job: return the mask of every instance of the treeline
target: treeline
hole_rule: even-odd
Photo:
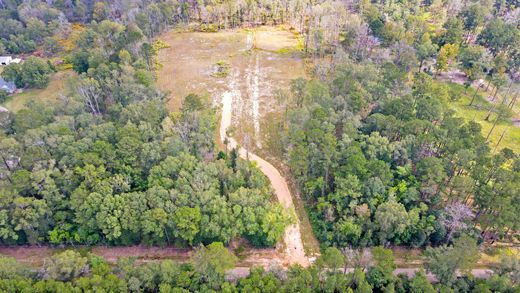
[[[135,1],[131,3],[116,1],[48,1],[30,0],[14,1],[0,1],[0,55],[29,54],[38,56],[29,58],[27,65],[14,64],[7,66],[2,75],[5,80],[14,82],[18,88],[45,88],[48,84],[55,65],[63,62],[55,59],[53,64],[38,57],[65,59],[65,66],[71,63],[76,71],[85,73],[88,68],[103,70],[105,76],[110,75],[112,68],[105,66],[97,69],[107,58],[111,62],[132,62],[141,83],[149,84],[153,82],[152,69],[158,65],[152,57],[161,44],[153,42],[159,34],[174,26],[187,26],[191,21],[199,24],[191,29],[211,31],[248,25],[275,24],[289,24],[305,35],[305,50],[310,52],[315,47],[321,48],[323,42],[330,45],[338,43],[341,23],[346,17],[346,11],[342,3],[331,1],[319,1],[315,3],[299,0],[277,1],[228,1],[224,2],[206,1]],[[316,34],[315,40],[319,40],[320,44],[312,41],[311,34]],[[125,51],[131,54],[130,61]],[[4,100],[6,94],[1,93]]]
[[[30,1],[0,1],[0,55],[30,53],[38,49],[41,49],[49,54],[55,53],[59,47],[59,40],[65,37],[70,31],[70,23],[61,11],[41,1],[32,0]]]
[[[293,266],[286,270],[274,264],[265,269],[260,267],[252,268],[248,277],[237,277],[233,269],[237,258],[219,243],[213,243],[205,247],[198,247],[189,262],[179,263],[169,260],[140,263],[134,258],[120,258],[116,264],[107,263],[104,259],[95,255],[68,250],[48,257],[40,268],[32,268],[17,262],[12,258],[0,257],[0,290],[7,292],[85,292],[89,291],[106,292],[292,292],[419,292],[423,293],[444,292],[518,292],[518,272],[510,271],[518,268],[518,260],[514,266],[506,261],[497,266],[496,272],[487,279],[476,279],[469,275],[455,278],[448,283],[440,282],[433,284],[423,270],[418,270],[412,278],[405,275],[394,275],[395,265],[391,251],[378,247],[372,249],[371,253],[362,253],[348,261],[338,249],[327,249],[314,265],[308,268]],[[345,270],[346,260],[353,269]]]
[[[341,1],[324,1],[290,0],[278,1],[266,0],[244,1],[193,1],[183,0],[137,1],[130,2],[118,1],[95,1],[91,0],[69,1],[7,0],[0,3],[0,54],[17,54],[38,51],[49,56],[69,50],[68,41],[78,28],[74,24],[86,24],[108,20],[126,25],[135,24],[143,34],[150,38],[154,38],[166,29],[178,25],[185,25],[191,22],[199,22],[199,29],[212,31],[242,26],[289,24],[306,36],[305,39],[306,49],[313,47],[315,43],[324,41],[333,44],[338,43],[340,30],[347,16],[346,5]]]
[[[477,123],[459,118],[450,108],[450,103],[461,98],[462,92],[452,85],[436,80],[437,74],[460,61],[460,66],[469,76],[468,89],[474,80],[485,77],[498,89],[502,78],[510,86],[517,81],[520,34],[518,19],[507,17],[518,11],[512,6],[491,9],[484,5],[464,2],[455,11],[440,3],[420,5],[416,2],[372,4],[364,1],[352,7],[353,14],[342,29],[344,38],[326,60],[316,58],[313,80],[298,79],[293,82],[290,91],[281,95],[283,117],[279,123],[278,139],[286,142],[281,149],[308,204],[311,220],[322,246],[346,247],[352,245],[358,247],[378,245],[438,245],[451,242],[453,237],[466,233],[481,240],[494,241],[498,239],[516,237],[520,223],[517,216],[520,212],[520,156],[509,149],[497,150],[497,145],[489,145],[488,138],[494,127],[483,136],[481,126]],[[515,102],[515,91],[511,90],[503,94],[504,101],[491,108],[487,118],[495,124],[508,117],[504,109]],[[461,17],[441,18],[431,27],[428,23],[433,12],[454,14]],[[486,16],[471,25],[472,13]],[[484,65],[483,55],[489,56],[491,65]]]
[[[279,204],[272,203],[272,194],[266,178],[250,163],[239,160],[235,151],[216,153],[214,138],[216,123],[215,111],[205,98],[193,95],[187,96],[179,113],[167,113],[163,94],[154,88],[155,55],[161,44],[151,43],[135,24],[122,25],[109,19],[87,25],[78,35],[74,49],[66,60],[79,75],[68,81],[69,95],[63,95],[55,105],[44,105],[36,101],[16,113],[2,112],[0,143],[0,244],[46,243],[61,244],[104,244],[127,245],[136,243],[190,245],[219,241],[227,243],[238,237],[245,237],[256,246],[273,246],[282,235],[290,220]],[[28,59],[22,66],[33,65],[33,59]]]

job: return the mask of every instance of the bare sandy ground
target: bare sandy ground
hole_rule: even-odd
[[[292,198],[287,183],[278,170],[272,165],[258,156],[249,152],[240,146],[239,151],[240,157],[255,162],[259,168],[269,179],[277,197],[282,206],[289,212],[295,214]],[[309,265],[309,260],[305,254],[301,237],[299,222],[291,225],[286,229],[284,237],[285,249],[285,257],[288,264],[299,264],[305,267]],[[228,140],[228,147],[233,148],[239,147],[236,140],[228,136],[227,131],[231,124],[232,117],[233,95],[231,92],[225,92],[222,97],[222,115],[220,127],[220,137],[222,141]]]

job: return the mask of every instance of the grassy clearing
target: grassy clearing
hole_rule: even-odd
[[[284,54],[290,54],[300,52],[303,50],[303,38],[298,34],[289,30],[288,28],[282,26],[278,27],[271,27],[261,26],[263,27],[256,28],[252,30],[245,30],[253,32],[254,36],[254,47],[255,49]]]
[[[200,94],[211,94],[223,91],[225,86],[225,79],[212,76],[215,72],[214,68],[217,63],[223,60],[231,67],[237,66],[230,61],[231,57],[240,55],[241,51],[245,46],[247,33],[241,32],[223,32],[213,33],[191,32],[180,32],[173,30],[162,35],[161,40],[169,46],[158,51],[158,60],[161,65],[157,73],[157,86],[162,90],[169,93],[168,109],[172,111],[179,110],[184,97],[191,93]]]
[[[469,106],[472,97],[475,92],[475,89],[469,88],[466,93],[464,86],[452,83],[448,83],[450,90],[451,97],[459,97],[457,100],[450,102],[450,107],[455,111],[457,115],[463,118],[467,121],[474,121],[479,123],[482,127],[482,135],[486,138],[492,127],[497,115],[492,113],[490,121],[485,120],[489,110],[493,106],[479,93],[473,105]],[[509,148],[517,152],[520,152],[520,127],[516,127],[509,119],[503,121],[499,121],[489,137],[490,146],[492,150],[497,149],[497,151],[504,148]],[[496,146],[505,130],[504,136],[498,147]]]
[[[65,85],[68,78],[66,77],[73,75],[73,73],[70,69],[66,71],[61,71],[57,73],[52,76],[49,85],[44,89],[28,89],[21,93],[15,94],[9,97],[3,105],[12,112],[16,112],[25,107],[26,104],[32,101],[39,101],[45,103],[52,103],[58,100],[60,94],[65,93],[66,89]]]

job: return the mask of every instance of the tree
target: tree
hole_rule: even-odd
[[[451,62],[456,58],[459,53],[459,46],[456,44],[445,44],[440,50],[438,55],[437,58],[437,63],[436,65],[437,69],[437,73],[440,72],[447,71]]]
[[[105,3],[101,2],[96,2],[94,5],[92,13],[92,17],[95,21],[99,22],[105,20],[107,17],[108,12]]]
[[[15,258],[0,256],[0,280],[4,279],[26,278],[31,276],[31,272],[29,268],[17,262]]]
[[[444,24],[443,27],[444,28],[444,32],[440,38],[439,46],[442,47],[448,44],[455,44],[457,45],[461,43],[463,39],[463,33],[464,25],[461,19],[457,17],[449,18]]]
[[[506,276],[515,284],[520,284],[520,256],[506,252],[500,256],[500,262],[497,266],[495,270],[499,275]]]
[[[319,267],[329,268],[332,272],[334,272],[344,264],[345,260],[343,255],[340,250],[334,247],[328,247],[320,256],[316,262]]]
[[[275,246],[278,242],[283,236],[285,232],[286,227],[294,221],[281,206],[280,204],[267,204],[268,209],[264,216],[261,220],[261,228],[263,233],[262,238],[264,238],[260,243],[267,246]]]
[[[470,207],[464,204],[457,202],[447,205],[445,209],[445,215],[442,219],[442,222],[445,226],[448,232],[446,238],[447,238],[447,242],[451,241],[452,236],[457,232],[461,231],[467,228],[468,226],[467,222],[472,219],[475,215],[472,211]]]
[[[22,65],[17,63],[12,63],[5,67],[1,73],[1,75],[5,80],[10,81],[15,83],[16,87],[17,87],[21,88],[25,86],[25,83],[22,77]]]
[[[44,60],[40,58],[31,56],[21,65],[16,63],[8,65],[2,73],[2,76],[7,80],[15,82],[17,87],[44,88],[47,86],[50,80],[50,74],[54,71],[52,67],[49,63]]]
[[[195,268],[195,270],[201,274],[211,287],[216,288],[224,276],[225,271],[234,267],[236,262],[236,257],[225,248],[221,242],[215,242],[207,246],[199,246],[192,257],[192,262]]]
[[[488,8],[484,5],[475,3],[468,6],[459,14],[462,16],[464,24],[464,28],[470,32],[474,32],[477,28],[484,24],[486,16],[488,13]]]
[[[34,197],[16,197],[13,202],[15,207],[12,213],[12,222],[15,231],[22,231],[26,236],[29,243],[34,244],[38,243],[41,240],[40,235],[40,230],[45,226],[45,218],[49,212],[45,201],[33,198]],[[26,173],[22,171],[17,171],[13,176],[13,181],[17,181],[16,174]]]
[[[494,56],[497,56],[500,52],[508,54],[513,48],[517,47],[520,42],[520,34],[518,28],[510,24],[505,23],[502,19],[494,19],[489,22],[479,36],[478,40],[480,44],[485,46],[490,49]]]
[[[372,285],[376,288],[382,290],[387,287],[393,283],[394,277],[393,272],[397,267],[395,263],[393,254],[391,250],[378,246],[371,249],[373,260],[375,265],[370,268],[367,274],[367,278]]]
[[[89,271],[88,260],[86,257],[82,257],[79,253],[72,250],[67,250],[65,251],[53,256],[46,261],[44,266],[40,272],[43,279],[65,281],[69,281],[86,274]]]
[[[455,281],[457,269],[466,274],[480,258],[480,254],[475,240],[467,235],[463,235],[455,240],[452,246],[443,246],[435,248],[427,248],[425,254],[427,259],[426,266],[427,270],[434,274],[438,278],[440,282],[449,286]]]
[[[392,47],[394,55],[394,63],[399,66],[402,71],[406,72],[410,71],[411,67],[415,68],[417,63],[417,56],[416,51],[413,47],[409,45],[404,41],[401,40]]]
[[[29,57],[22,65],[22,73],[21,71],[22,78],[26,86],[33,88],[45,88],[48,84],[50,80],[50,74],[54,71],[51,65],[47,62],[42,59],[35,57]]]
[[[380,244],[385,245],[388,241],[399,238],[400,234],[404,233],[406,229],[409,225],[409,219],[408,214],[404,206],[396,201],[392,196],[389,200],[381,204],[377,209],[374,217],[374,221],[378,228],[379,232],[378,232]]]
[[[420,62],[419,66],[419,70],[420,72],[424,62],[425,61],[434,56],[434,55],[437,51],[438,48],[436,44],[432,43],[431,38],[429,33],[424,33],[419,42],[416,43],[415,46],[417,52],[417,56]]]
[[[433,293],[437,292],[432,285],[428,279],[424,271],[422,270],[417,271],[414,276],[411,280],[409,284],[409,292],[414,293]]]
[[[176,234],[186,241],[191,245],[195,237],[198,233],[200,229],[201,213],[199,207],[192,208],[188,207],[181,207],[176,210],[174,214],[173,219],[176,229]]]
[[[490,59],[485,58],[486,50],[484,47],[477,45],[469,45],[461,50],[461,52],[458,58],[460,62],[461,66],[463,70],[466,74],[469,80],[467,86],[469,87],[473,81],[480,79],[487,68],[488,69],[489,65],[486,61]]]

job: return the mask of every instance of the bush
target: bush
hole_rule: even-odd
[[[217,32],[219,31],[219,27],[217,25],[213,24],[201,24],[199,28],[199,31],[202,32]]]
[[[7,66],[2,73],[2,77],[9,81],[13,81],[17,87],[22,88],[22,87],[37,88],[45,88],[48,84],[50,80],[50,75],[54,70],[50,63],[41,58],[35,57],[30,57],[22,64],[11,64]]]
[[[0,90],[0,103],[3,103],[7,98],[8,97],[8,93],[6,91],[2,90]]]
[[[228,76],[230,72],[230,66],[226,61],[222,60],[219,60],[213,67],[213,72],[212,76],[215,77],[219,78],[223,78]]]

